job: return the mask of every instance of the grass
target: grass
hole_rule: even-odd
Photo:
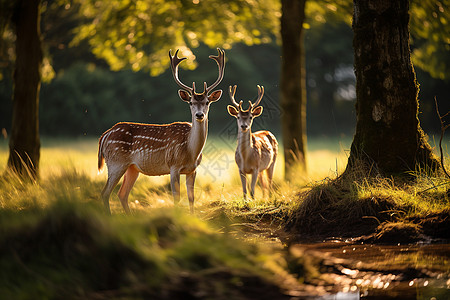
[[[353,237],[375,233],[375,237],[381,242],[413,242],[419,240],[420,234],[425,234],[433,238],[450,238],[450,197],[449,190],[450,182],[440,171],[431,175],[421,169],[410,174],[413,179],[407,182],[397,182],[390,178],[370,177],[363,174],[358,174],[350,178],[327,179],[307,190],[299,196],[302,200],[296,203],[296,207],[292,209],[287,228],[308,236],[319,235]]]
[[[91,298],[100,299],[112,298],[161,299],[193,298],[200,292],[205,298],[224,299],[245,299],[242,286],[255,289],[262,285],[269,294],[281,296],[282,283],[285,277],[295,278],[286,272],[282,255],[262,245],[248,243],[225,234],[218,234],[217,230],[199,219],[188,215],[179,209],[157,209],[152,214],[140,213],[130,217],[117,214],[108,219],[95,203],[82,204],[82,199],[64,200],[53,202],[45,209],[38,206],[20,211],[5,209],[1,211],[0,252],[1,257],[0,290],[5,299]]]
[[[233,147],[211,137],[204,151],[204,159],[198,172],[195,190],[195,216],[188,215],[186,190],[182,181],[182,204],[173,208],[168,176],[153,177],[141,176],[130,194],[130,202],[133,215],[125,215],[116,194],[111,197],[112,217],[106,217],[98,196],[106,181],[106,173],[97,173],[97,140],[86,139],[62,141],[44,139],[40,166],[41,178],[38,183],[23,182],[11,174],[0,178],[0,293],[7,298],[25,299],[32,298],[149,298],[162,299],[185,298],[248,299],[248,293],[256,290],[270,298],[284,298],[287,290],[297,289],[300,284],[319,275],[308,256],[294,257],[278,243],[273,243],[267,237],[276,230],[291,229],[295,233],[362,234],[351,229],[358,226],[375,233],[374,238],[383,231],[394,234],[399,227],[405,227],[413,234],[436,232],[440,228],[442,234],[450,232],[441,221],[448,217],[449,209],[448,181],[438,175],[430,176],[418,171],[412,184],[404,185],[388,179],[352,180],[338,187],[335,180],[345,167],[350,140],[341,145],[335,140],[330,142],[327,149],[322,149],[321,141],[309,140],[311,152],[307,156],[310,172],[289,183],[283,181],[283,158],[279,157],[275,175],[275,193],[269,198],[263,200],[261,190],[257,189],[256,200],[244,202],[234,159]],[[3,140],[0,144],[0,173],[4,173],[8,154],[6,144]]]
[[[199,166],[195,189],[196,199],[196,207],[213,201],[230,202],[231,208],[241,204],[242,192],[237,169],[234,159],[234,144],[230,145],[218,138],[209,138],[204,151],[204,157],[201,165]],[[90,185],[96,189],[92,196],[98,195],[107,179],[107,175],[105,171],[98,175],[97,166],[97,140],[93,139],[83,138],[73,140],[45,139],[42,142],[40,169],[41,178],[43,182],[75,172],[91,181]],[[315,149],[308,156],[309,174],[300,176],[294,183],[284,183],[283,178],[283,158],[281,153],[277,160],[274,181],[278,191],[273,201],[277,202],[285,200],[290,201],[299,190],[311,182],[318,181],[325,177],[334,177],[345,168],[346,155],[343,149],[348,148],[350,140],[343,145],[337,140],[328,141],[327,147],[334,150],[323,149],[316,150],[323,147],[323,141],[309,139],[310,149]],[[173,203],[170,193],[169,176],[150,177],[141,175],[131,193],[130,198],[133,208],[137,210],[143,210],[156,207],[171,207]],[[3,140],[0,144],[0,174],[5,171],[8,155],[7,142]],[[111,199],[112,209],[116,212],[123,212],[118,200],[114,192]],[[187,205],[184,177],[182,175],[182,205]],[[256,198],[261,199],[261,190],[257,187]],[[263,206],[267,203],[262,200],[257,202]],[[74,189],[80,188],[79,183]],[[255,206],[255,202],[249,204]],[[337,150],[341,147],[341,151]]]
[[[234,160],[232,149],[210,147],[205,149],[205,169],[200,169],[196,186],[196,216],[188,215],[185,186],[182,191],[183,204],[175,209],[170,195],[169,176],[153,177],[141,176],[133,190],[130,198],[133,215],[125,216],[116,195],[111,198],[113,217],[107,217],[98,198],[106,179],[106,173],[97,174],[97,145],[95,140],[82,140],[61,141],[44,139],[41,151],[40,178],[39,183],[23,182],[12,174],[7,174],[0,179],[0,262],[0,290],[2,297],[18,299],[39,298],[133,298],[176,299],[183,298],[248,299],[248,293],[261,293],[270,298],[286,298],[285,291],[295,287],[317,273],[305,257],[299,261],[278,245],[257,237],[243,239],[240,228],[233,223],[239,218],[248,222],[284,209],[297,191],[297,186],[290,186],[281,180],[282,164],[277,167],[276,182],[279,191],[267,201],[257,195],[258,200],[243,203]],[[6,143],[0,145],[0,172],[4,174],[8,154]],[[290,194],[282,191],[289,188]]]

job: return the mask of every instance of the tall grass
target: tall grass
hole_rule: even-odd
[[[234,157],[234,149],[218,139],[210,138],[204,152],[204,159],[198,171],[195,193],[196,216],[188,215],[186,190],[182,184],[182,204],[178,207],[173,206],[168,176],[153,177],[141,176],[130,194],[132,216],[125,215],[115,192],[111,198],[112,218],[104,214],[99,195],[106,181],[106,172],[97,174],[97,141],[90,139],[67,140],[44,140],[41,152],[41,179],[35,183],[22,181],[6,171],[7,147],[3,140],[0,144],[0,172],[4,174],[0,180],[0,290],[2,296],[13,299],[44,298],[153,298],[158,299],[187,298],[242,299],[252,289],[277,298],[283,291],[317,274],[307,257],[295,258],[276,244],[267,243],[256,235],[245,239],[239,238],[242,232],[261,232],[258,224],[275,228],[291,217],[291,224],[309,229],[321,222],[335,228],[350,220],[367,217],[373,222],[396,221],[424,214],[439,213],[449,208],[448,183],[438,174],[431,176],[424,172],[416,171],[414,184],[400,186],[390,179],[362,180],[349,181],[346,192],[332,184],[345,167],[349,142],[342,144],[335,140],[330,142],[327,149],[310,139],[309,143],[311,150],[307,156],[310,172],[289,183],[283,180],[283,157],[279,156],[274,179],[275,191],[271,197],[264,199],[259,188],[255,200],[244,201]]]
[[[88,185],[94,188],[90,197],[98,196],[107,178],[106,171],[98,174],[97,165],[97,140],[90,138],[82,138],[70,140],[44,138],[42,142],[40,167],[41,181],[40,185],[49,184],[53,178],[60,176],[70,176],[66,173],[75,172],[90,180]],[[202,163],[199,167],[195,188],[196,206],[208,203],[212,201],[221,201],[241,203],[242,190],[237,167],[234,160],[234,150],[236,145],[214,137],[210,137],[205,147]],[[284,168],[282,150],[277,160],[274,178],[274,182],[278,192],[278,199],[291,198],[297,191],[311,182],[319,180],[325,177],[334,177],[345,168],[346,158],[345,148],[348,143],[341,145],[338,140],[330,140],[324,144],[323,140],[316,140],[310,139],[309,144],[312,150],[307,156],[310,172],[306,175],[299,174],[296,182],[286,183],[283,179]],[[172,206],[172,201],[169,183],[169,176],[152,177],[141,175],[131,193],[130,198],[131,207],[137,210],[149,208]],[[0,146],[0,173],[5,172],[8,153],[6,141],[1,141]],[[111,201],[113,211],[122,212],[114,192]],[[182,175],[182,205],[187,205],[184,177]],[[261,199],[263,193],[257,187],[256,198]],[[81,184],[77,183],[73,188],[77,190]]]
[[[256,243],[236,238],[236,232],[225,218],[210,220],[206,218],[189,215],[186,208],[160,203],[151,198],[157,195],[167,198],[167,191],[150,189],[142,181],[134,197],[145,194],[150,199],[136,205],[132,215],[124,215],[117,204],[113,216],[106,215],[98,198],[103,182],[92,178],[74,169],[67,168],[63,173],[47,175],[37,183],[22,181],[11,173],[0,178],[0,294],[6,299],[72,299],[76,298],[91,299],[190,299],[199,298],[222,299],[248,299],[248,293],[259,291],[275,298],[283,297],[287,282],[298,285],[308,275],[306,270],[298,270],[294,276],[288,269],[289,253],[276,246],[267,244],[260,240]]]
[[[180,207],[173,207],[168,176],[154,177],[141,176],[132,191],[130,198],[133,215],[125,216],[116,195],[111,198],[113,217],[107,217],[98,196],[106,180],[106,173],[97,174],[97,140],[74,140],[70,141],[44,140],[41,151],[40,178],[39,182],[24,182],[13,174],[6,173],[7,148],[5,144],[0,145],[0,170],[3,174],[0,180],[0,275],[0,291],[3,297],[12,299],[45,298],[142,298],[165,299],[195,298],[228,299],[245,299],[247,293],[257,291],[273,298],[281,298],[285,290],[299,284],[316,272],[307,264],[295,261],[295,267],[289,264],[296,260],[285,250],[260,239],[254,240],[242,239],[232,219],[239,216],[243,220],[257,220],[286,206],[298,188],[284,183],[282,179],[282,164],[278,166],[275,178],[278,191],[268,200],[261,199],[258,191],[257,200],[244,203],[232,149],[206,147],[204,157],[205,170],[200,168],[196,185],[196,216],[188,215],[185,186],[182,191],[184,201]],[[225,160],[228,155],[232,161]]]
[[[303,198],[297,195],[302,192],[323,187],[323,183],[338,177],[345,168],[351,139],[316,139],[312,138],[308,139],[309,151],[307,155],[308,174],[300,174],[291,182],[284,182],[283,177],[284,166],[281,148],[277,161],[274,178],[275,191],[271,198],[263,199],[261,189],[257,188],[255,201],[244,202],[242,198],[242,190],[237,167],[234,161],[234,149],[236,145],[216,137],[210,137],[206,144],[202,163],[199,167],[195,189],[195,206],[200,211],[208,211],[213,203],[226,207],[229,212],[238,214],[242,212],[248,215],[254,212],[258,215],[276,212],[278,208],[285,210],[291,209],[294,203],[302,202]],[[13,199],[32,199],[36,202],[46,202],[38,195],[62,186],[67,198],[71,198],[73,194],[83,194],[86,199],[97,199],[107,178],[106,172],[98,174],[97,165],[97,140],[90,137],[70,140],[43,139],[41,153],[40,173],[41,181],[33,187],[21,187],[20,182],[15,182],[7,193],[3,193],[0,202],[3,207],[21,202]],[[417,178],[414,184],[406,186],[399,186],[388,179],[368,182],[355,180],[350,189],[355,191],[342,197],[359,198],[363,199],[378,196],[395,198],[401,204],[416,203],[411,210],[434,208],[436,201],[431,200],[435,194],[442,194],[443,190],[448,187],[438,175],[431,177],[423,173],[415,172]],[[136,211],[145,211],[161,207],[172,207],[173,203],[170,191],[169,176],[152,177],[141,175],[132,191],[129,199],[131,208]],[[8,152],[6,141],[0,141],[0,174],[5,171]],[[122,214],[122,208],[114,192],[110,200],[113,212]],[[182,197],[181,206],[188,206],[184,179],[182,175]],[[30,194],[25,197],[18,197],[18,193],[28,189]],[[60,196],[61,189],[50,193]],[[430,198],[425,202],[422,198],[426,196]],[[2,191],[9,190],[4,187]]]

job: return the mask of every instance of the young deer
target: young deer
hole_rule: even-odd
[[[151,176],[156,176],[170,174],[170,182],[175,205],[180,201],[180,174],[185,174],[187,190],[191,214],[194,210],[194,184],[196,176],[196,169],[202,158],[202,151],[207,138],[209,105],[221,98],[222,90],[211,91],[223,80],[225,64],[225,52],[218,48],[218,56],[208,56],[218,64],[219,72],[218,78],[209,88],[204,81],[204,92],[196,93],[194,81],[191,88],[181,82],[178,77],[178,64],[186,58],[178,58],[178,49],[173,57],[169,51],[172,73],[175,81],[181,88],[178,92],[181,99],[189,104],[192,117],[192,123],[186,122],[177,122],[162,125],[133,123],[127,122],[118,123],[104,133],[99,139],[98,162],[99,172],[102,168],[105,161],[108,168],[108,178],[101,195],[106,209],[110,213],[109,199],[112,191],[124,174],[124,179],[119,191],[118,196],[126,213],[130,212],[128,204],[128,197],[131,190],[140,173]]]
[[[253,119],[261,115],[263,110],[263,106],[258,106],[263,97],[264,91],[264,87],[258,86],[258,98],[254,104],[249,100],[250,107],[245,111],[242,107],[243,100],[238,104],[234,97],[237,86],[229,86],[229,94],[233,105],[228,105],[227,108],[229,114],[237,119],[238,129],[238,145],[235,154],[235,159],[238,166],[243,189],[244,199],[246,199],[247,189],[247,183],[246,174],[252,174],[252,179],[250,189],[250,195],[254,200],[254,194],[256,182],[258,177],[265,195],[265,189],[271,190],[274,167],[278,151],[278,143],[274,135],[268,131],[258,131],[252,134],[251,129]],[[268,186],[264,183],[263,172],[266,171],[268,179]]]

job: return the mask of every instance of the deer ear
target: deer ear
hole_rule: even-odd
[[[236,117],[237,116],[239,112],[237,110],[234,106],[228,105],[227,107],[228,113],[232,116]]]
[[[191,98],[191,96],[187,91],[183,90],[179,89],[181,90],[178,90],[178,93],[181,99],[186,102],[190,102]]]
[[[219,100],[222,94],[222,90],[215,90],[217,91],[213,91],[208,97],[209,102],[215,102]]]
[[[253,117],[257,117],[261,115],[263,111],[263,107],[261,106],[256,107],[255,109],[253,109],[251,113],[252,113]]]

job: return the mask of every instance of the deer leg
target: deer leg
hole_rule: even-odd
[[[261,187],[263,194],[263,198],[267,197],[266,196],[266,188],[267,190],[266,182],[264,176],[264,170],[258,173],[258,181]]]
[[[102,199],[107,213],[111,214],[109,202],[109,199],[113,189],[118,183],[121,177],[122,177],[126,170],[126,168],[120,169],[112,167],[108,167],[108,178],[104,188],[102,191],[101,196]]]
[[[242,171],[240,169],[240,177],[242,185],[243,193],[244,200],[246,200],[247,194],[247,181],[246,174]]]
[[[174,203],[175,205],[179,203],[180,199],[180,174],[179,170],[172,169],[170,172],[170,177],[172,194],[174,199]]]
[[[137,169],[134,165],[131,165],[127,170],[125,173],[124,177],[123,182],[118,193],[118,196],[125,211],[129,215],[130,211],[128,203],[128,198],[131,190],[139,175],[139,171]]]
[[[258,177],[258,171],[257,169],[253,171],[252,176],[250,191],[250,194],[253,200],[254,200],[256,182]]]
[[[189,199],[190,213],[193,214],[194,212],[194,186],[196,175],[196,171],[194,171],[191,173],[186,175],[186,183],[188,198]]]
[[[269,195],[270,196],[271,196],[273,191],[272,187],[273,181],[273,177],[275,162],[275,158],[267,170],[268,183]]]

